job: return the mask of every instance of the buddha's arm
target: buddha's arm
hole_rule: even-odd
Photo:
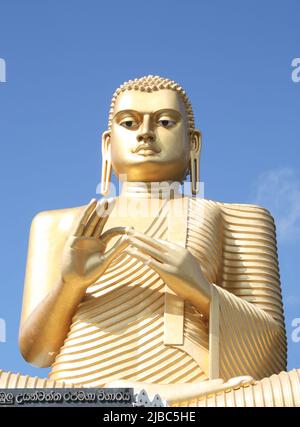
[[[60,280],[38,305],[26,320],[20,327],[19,341],[20,351],[25,359],[36,366],[43,367],[51,366],[67,335],[72,317],[85,292],[84,289],[78,288],[73,289],[67,284]]]
[[[285,370],[286,356],[286,341],[276,245],[276,238],[274,222],[271,216],[265,209],[250,205],[221,205],[224,224],[223,263],[223,272],[219,286],[214,286],[212,302],[217,307],[218,315],[218,328],[211,325],[214,330],[218,330],[219,374],[224,380],[236,375],[248,374],[257,379]],[[215,319],[210,319],[213,324]]]
[[[100,277],[110,262],[124,247],[124,243],[118,242],[108,251],[104,253],[106,245],[101,238],[101,233],[108,216],[99,216],[96,207],[96,202],[92,201],[87,207],[42,213],[35,218],[31,228],[28,258],[19,341],[22,354],[26,360],[40,367],[50,366],[53,362],[67,335],[73,314],[85,294],[87,287]],[[110,240],[108,235],[106,243]]]
[[[51,365],[66,336],[72,316],[84,293],[80,288],[72,289],[64,284],[61,278],[61,257],[65,243],[79,213],[79,209],[68,209],[66,210],[44,212],[37,215],[34,219],[31,226],[23,301],[23,306],[20,327],[19,340],[20,350],[24,358],[32,364],[42,367]]]

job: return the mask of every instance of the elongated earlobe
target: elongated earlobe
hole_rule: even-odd
[[[191,142],[190,161],[190,173],[191,191],[194,196],[198,194],[200,187],[200,155],[201,147],[202,143],[201,132],[197,130],[196,129],[193,133]]]
[[[110,183],[112,170],[111,159],[110,135],[108,131],[105,131],[102,136],[102,170],[101,183],[101,187],[100,191],[103,196],[107,196],[109,194],[110,188]]]

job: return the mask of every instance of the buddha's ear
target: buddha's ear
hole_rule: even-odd
[[[202,143],[202,135],[200,130],[195,129],[195,130],[192,131],[190,140],[191,150],[193,152],[194,156],[199,156],[200,154]]]
[[[110,157],[111,147],[111,140],[110,131],[106,130],[108,131],[104,131],[102,135],[102,157]]]
[[[100,193],[104,196],[108,195],[110,186],[110,182],[112,170],[111,155],[111,139],[109,130],[102,133],[102,171],[101,184],[101,188]]]
[[[200,189],[200,153],[202,141],[201,134],[200,130],[194,130],[191,134],[190,143],[190,171],[191,191],[193,196],[197,195]]]

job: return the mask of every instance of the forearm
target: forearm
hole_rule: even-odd
[[[189,291],[187,294],[186,299],[193,305],[194,305],[197,310],[206,317],[208,318],[209,314],[211,298],[211,286],[209,282],[205,279],[201,278],[201,281],[194,284],[191,282]]]
[[[212,328],[217,331],[216,334],[218,336],[220,361],[219,368],[220,376],[226,378],[234,377],[240,373],[246,373],[254,378],[261,378],[286,369],[285,363],[286,353],[286,347],[284,326],[283,322],[279,322],[268,313],[253,303],[224,289],[220,286],[212,285],[214,289],[215,306],[218,311],[219,315]],[[213,323],[215,319],[210,319]]]
[[[69,330],[70,324],[75,311],[83,297],[85,293],[85,289],[72,287],[68,284],[61,281],[45,298],[30,315],[21,327],[20,330],[19,340],[20,350],[24,358],[29,362],[40,367],[47,367],[52,364],[64,341]]]
[[[173,289],[175,293],[183,299],[188,301],[192,305],[203,315],[208,318],[209,316],[210,304],[212,296],[211,295],[211,285],[206,279],[203,275],[199,276],[191,275],[187,274],[186,276],[173,277],[169,280],[167,282],[171,289]]]

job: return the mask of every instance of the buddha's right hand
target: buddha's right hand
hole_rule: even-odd
[[[103,199],[98,202],[93,198],[84,210],[79,221],[74,233],[68,239],[64,248],[62,264],[62,278],[64,283],[79,287],[85,289],[99,278],[104,272],[112,260],[128,245],[125,227],[119,227],[111,232],[108,230],[102,236],[101,234],[109,216],[110,205],[114,201]],[[125,234],[115,244],[111,249],[105,252],[109,240],[117,234]]]

